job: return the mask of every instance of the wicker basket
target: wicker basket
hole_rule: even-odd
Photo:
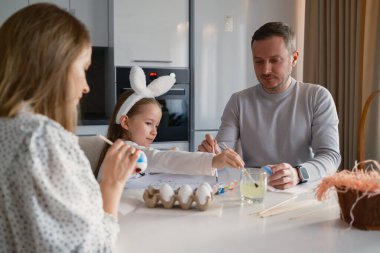
[[[359,200],[354,208],[352,209],[353,204],[356,202],[357,198],[361,197],[363,193],[359,191],[348,190],[346,193],[338,192],[338,196],[341,213],[341,219],[350,224],[352,220],[351,217],[351,208],[352,210],[352,215],[354,218],[352,225],[353,226],[359,229],[366,230],[380,230],[380,195],[375,196],[369,198],[365,197]]]
[[[359,229],[368,230],[380,230],[380,194],[372,197],[364,197],[358,201],[354,207],[353,206],[358,198],[360,198],[363,194],[363,192],[353,190],[337,189],[340,208],[341,210],[341,219],[350,224]],[[359,132],[359,147],[358,158],[361,162],[365,160],[365,125],[367,113],[372,100],[380,91],[374,91],[368,98],[366,102],[360,119]],[[364,164],[358,168],[364,170]],[[352,220],[351,216],[355,219]]]

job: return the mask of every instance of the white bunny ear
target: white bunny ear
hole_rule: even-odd
[[[141,67],[137,66],[133,66],[130,72],[130,77],[129,75],[131,87],[137,94],[145,95],[146,91],[146,78],[144,72]]]
[[[176,81],[176,79],[172,76],[162,76],[152,81],[147,87],[148,92],[150,97],[157,97],[165,93],[173,86]]]
[[[120,108],[118,112],[115,120],[116,124],[120,124],[120,119],[122,115],[126,115],[136,102],[145,97],[150,97],[152,98],[157,97],[167,92],[173,85],[176,81],[174,73],[169,76],[163,76],[158,78],[153,81],[146,87],[146,78],[143,70],[139,66],[134,66],[130,72],[130,80],[131,86],[135,93],[129,96],[124,102]]]

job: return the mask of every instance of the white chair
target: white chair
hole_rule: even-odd
[[[98,137],[96,136],[78,136],[79,140],[79,144],[82,149],[89,160],[90,162],[91,167],[95,175],[95,173],[96,169],[101,152],[105,144],[105,142]]]

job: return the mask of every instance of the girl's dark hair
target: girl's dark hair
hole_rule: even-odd
[[[113,142],[119,139],[130,140],[130,133],[119,124],[116,123],[116,117],[121,107],[128,97],[134,93],[126,90],[125,92],[121,94],[112,113],[108,127],[107,138]],[[131,118],[132,117],[140,113],[141,113],[143,107],[148,104],[156,104],[161,110],[161,104],[154,98],[143,98],[136,102],[127,113],[127,116]],[[106,152],[108,151],[109,145],[105,145],[102,151],[98,161],[97,167],[95,171],[95,175],[97,176],[101,165],[104,159]]]

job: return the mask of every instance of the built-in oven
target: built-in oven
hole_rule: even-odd
[[[163,95],[156,98],[162,104],[162,118],[158,129],[158,133],[153,146],[163,149],[174,147],[178,147],[182,150],[189,150],[190,126],[189,120],[190,114],[189,96],[190,92],[190,73],[189,69],[177,68],[143,68],[146,78],[148,84],[155,79],[161,76],[174,73],[176,77],[176,82],[168,92]],[[116,67],[116,94],[118,99],[119,95],[127,90],[133,91],[130,84],[129,76],[131,69],[130,67]]]

